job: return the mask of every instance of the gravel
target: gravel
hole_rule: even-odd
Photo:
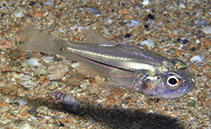
[[[29,1],[25,0],[19,1],[5,0],[1,0],[0,5],[0,94],[0,126],[2,129],[13,128],[34,128],[38,129],[49,128],[102,128],[125,129],[129,128],[133,129],[170,128],[199,128],[204,129],[211,128],[210,117],[211,61],[211,46],[210,23],[210,2],[207,0],[186,1],[173,0],[169,1],[149,0],[134,1],[136,0],[119,1],[105,0],[107,1],[76,0],[72,1],[68,0],[47,0]],[[196,88],[184,97],[173,100],[155,100],[143,95],[139,93],[116,87],[108,87],[99,85],[98,80],[104,80],[98,76],[91,77],[86,75],[78,75],[74,67],[78,65],[76,61],[67,59],[56,55],[47,55],[43,53],[18,51],[17,48],[22,41],[18,35],[18,30],[23,26],[32,26],[67,41],[72,41],[79,42],[84,39],[80,31],[85,28],[89,28],[97,31],[111,41],[116,44],[126,43],[136,45],[145,44],[151,50],[170,58],[176,58],[186,62],[188,66],[195,75],[196,83]],[[52,92],[58,92],[67,96],[66,100],[68,107],[61,103],[55,103],[48,94]],[[61,73],[52,77],[52,75],[58,68]],[[6,103],[12,98],[18,102],[12,103],[13,102]],[[14,63],[22,65],[9,65]],[[55,67],[60,64],[63,67]],[[53,65],[55,69],[50,69]],[[69,111],[73,108],[73,112]]]

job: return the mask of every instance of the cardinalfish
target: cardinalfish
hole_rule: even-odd
[[[195,84],[193,74],[189,70],[185,63],[180,60],[176,59],[169,59],[159,54],[153,52],[143,47],[139,46],[130,45],[124,44],[114,44],[109,41],[99,34],[93,31],[89,31],[85,34],[85,38],[89,39],[88,43],[68,42],[30,27],[25,27],[20,30],[20,35],[23,41],[19,48],[22,50],[27,50],[46,53],[47,54],[55,54],[66,57],[70,59],[76,60],[82,64],[86,64],[90,66],[89,68],[95,69],[105,76],[110,84],[117,86],[123,87],[134,90],[143,94],[149,96],[156,98],[170,99],[182,97],[188,93],[194,88]]]

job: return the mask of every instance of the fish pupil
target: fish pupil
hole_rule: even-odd
[[[173,85],[175,85],[177,82],[178,81],[174,78],[172,78],[168,80],[169,83]]]

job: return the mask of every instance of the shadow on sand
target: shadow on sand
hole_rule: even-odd
[[[159,115],[154,113],[145,113],[140,111],[136,111],[128,109],[123,109],[115,108],[111,109],[103,107],[98,105],[92,104],[87,104],[89,106],[77,108],[77,112],[71,110],[69,106],[63,105],[54,105],[56,104],[47,98],[45,99],[41,99],[29,100],[29,102],[34,102],[28,104],[30,105],[35,108],[35,109],[41,105],[47,106],[49,109],[62,111],[74,115],[78,115],[81,117],[86,120],[90,120],[90,119],[94,121],[101,122],[101,124],[105,125],[106,128],[113,129],[183,129],[180,122],[180,126],[177,120],[171,118],[171,117]],[[86,104],[86,102],[82,102],[84,103]],[[23,98],[26,99],[28,98]]]

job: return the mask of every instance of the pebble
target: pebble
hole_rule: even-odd
[[[36,12],[33,14],[34,18],[41,18],[43,15],[43,13],[39,11],[37,12]]]
[[[14,60],[18,59],[21,55],[21,51],[18,49],[14,49],[9,52],[9,57],[13,60]]]
[[[41,58],[45,63],[50,63],[54,61],[54,57],[50,56],[45,56]]]
[[[40,66],[35,70],[35,74],[39,76],[42,75],[46,75],[48,73],[47,69],[43,66]]]
[[[49,90],[53,90],[58,88],[56,87],[59,87],[59,83],[57,82],[52,82],[48,87]]]
[[[208,47],[210,47],[211,45],[211,40],[210,40],[206,38],[204,38],[204,45]]]
[[[37,3],[33,1],[32,1],[28,4],[31,6],[33,6]]]
[[[143,0],[142,4],[145,6],[150,4],[150,1],[148,0]]]
[[[195,22],[196,27],[199,27],[206,26],[210,23],[209,22],[208,20],[200,20]]]
[[[24,99],[20,98],[18,98],[13,101],[16,102],[20,105],[24,105],[28,104],[28,101]]]
[[[0,108],[0,112],[5,112],[9,111],[10,108],[7,106],[3,106],[1,107]]]
[[[132,20],[129,26],[131,27],[138,26],[139,26],[139,21],[133,20]]]
[[[197,38],[199,38],[199,39],[203,37],[205,37],[205,33],[203,31],[199,30],[197,32]]]
[[[46,0],[44,3],[44,5],[47,5],[54,6],[55,2],[54,4],[54,0]]]
[[[204,61],[204,57],[203,57],[200,55],[196,55],[194,56],[190,59],[192,63],[203,63]]]
[[[0,48],[7,49],[7,48],[11,48],[12,46],[10,42],[6,40],[0,40]]]
[[[202,31],[206,34],[211,34],[211,26],[208,26],[201,29],[201,31]]]
[[[176,40],[179,42],[185,44],[189,42],[187,38],[185,37],[183,37]]]
[[[67,65],[61,64],[53,64],[48,67],[48,71],[49,75],[47,75],[47,78],[50,80],[58,80],[62,78],[69,70],[69,67]]]
[[[21,122],[19,125],[19,129],[34,129],[29,123]]]
[[[42,66],[42,64],[38,62],[38,59],[36,58],[31,58],[27,60],[27,62],[31,67],[36,66]]]
[[[146,45],[150,48],[153,48],[155,44],[154,43],[154,42],[147,40],[143,40],[145,41],[141,41],[140,45]]]
[[[84,75],[77,73],[79,74],[77,74],[69,79],[68,82],[68,84],[75,87],[75,86],[79,86],[80,82],[86,78]]]
[[[79,32],[84,29],[87,29],[85,27],[77,25],[74,25],[70,27],[70,30],[73,31],[78,30]]]
[[[78,100],[73,96],[69,95],[66,95],[63,100],[61,104],[62,104],[63,109],[67,110],[68,112],[78,114],[80,111],[80,104]]]
[[[14,16],[20,18],[24,16],[25,15],[21,12],[16,12],[15,11]]]
[[[111,24],[114,20],[112,18],[108,18],[107,23]]]
[[[29,88],[38,86],[37,83],[36,83],[31,80],[27,80],[29,81],[23,81],[19,83],[26,88]]]
[[[204,70],[210,70],[211,68],[211,66],[208,64],[206,64],[204,68],[206,69]]]
[[[88,8],[88,12],[94,14],[98,16],[100,16],[100,11],[98,9],[92,8]]]
[[[38,86],[37,83],[36,83],[29,79],[32,77],[29,75],[24,75],[20,80],[20,84],[26,88],[29,88]]]

